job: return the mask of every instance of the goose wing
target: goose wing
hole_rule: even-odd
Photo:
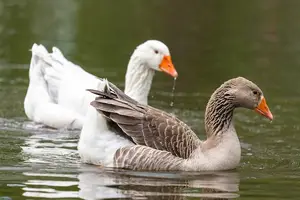
[[[92,92],[99,95],[91,104],[99,112],[103,114],[112,122],[108,124],[119,126],[121,133],[125,136],[130,137],[135,144],[149,147],[158,150],[166,151],[170,153],[174,156],[179,157],[184,159],[189,157],[194,150],[199,145],[200,141],[194,132],[184,123],[174,116],[153,107],[145,105],[141,105],[127,96],[115,86],[109,83],[109,88],[103,91],[89,90]]]

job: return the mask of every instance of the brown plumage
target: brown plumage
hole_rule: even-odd
[[[195,133],[185,124],[174,116],[161,111],[150,106],[140,104],[127,98],[118,88],[111,84],[108,91],[105,93],[93,90],[88,90],[100,96],[90,104],[94,107],[108,118],[118,125],[126,136],[130,137],[136,145],[132,147],[125,147],[118,150],[115,155],[115,165],[118,167],[127,168],[140,169],[144,169],[159,170],[157,166],[163,166],[167,169],[171,167],[175,167],[179,163],[167,163],[170,159],[164,160],[166,158],[171,158],[180,161],[189,157],[195,148],[198,146],[199,140]],[[146,162],[147,159],[150,160],[156,159],[156,163]]]
[[[119,133],[125,137],[129,137],[135,145],[131,146],[120,147],[116,152],[114,156],[114,163],[115,167],[142,170],[195,170],[226,169],[236,167],[240,158],[240,149],[239,142],[232,124],[232,117],[234,108],[239,107],[244,107],[252,109],[256,108],[263,96],[261,90],[253,83],[243,78],[239,77],[228,81],[215,91],[210,100],[207,107],[205,121],[208,139],[204,142],[200,141],[196,134],[184,123],[174,116],[150,106],[140,104],[127,96],[115,86],[111,82],[104,92],[93,90],[88,90],[98,95],[100,95],[90,104],[101,113],[110,120],[109,124],[119,128]],[[223,155],[218,155],[218,151]]]

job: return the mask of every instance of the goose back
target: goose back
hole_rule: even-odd
[[[140,104],[124,94],[123,92],[110,83],[105,92],[90,90],[92,92],[99,95],[91,104],[96,109],[121,129],[123,134],[130,137],[135,144],[150,147],[157,150],[161,150],[169,152],[173,155],[184,159],[188,158],[191,154],[199,145],[200,141],[194,132],[184,123],[174,116],[161,111],[150,106]]]

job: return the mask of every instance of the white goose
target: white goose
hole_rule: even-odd
[[[96,96],[85,89],[99,89],[104,87],[105,81],[85,71],[80,67],[67,60],[58,48],[53,47],[53,53],[48,53],[44,46],[40,45],[34,44],[32,48],[32,55],[29,72],[29,85],[24,102],[25,113],[30,120],[55,128],[63,128],[80,129],[82,125],[90,103]],[[147,100],[155,70],[159,71],[163,71],[174,77],[178,75],[171,60],[169,49],[164,43],[156,40],[149,40],[138,46],[133,53],[128,64],[125,85],[125,93],[132,98],[143,104],[147,104]]]

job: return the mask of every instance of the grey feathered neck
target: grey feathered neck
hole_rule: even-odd
[[[231,123],[235,106],[232,101],[234,97],[226,93],[227,91],[231,89],[231,86],[230,82],[226,82],[220,86],[212,95],[206,107],[205,118],[205,127],[207,135],[207,138],[221,134],[226,131],[229,127]]]

